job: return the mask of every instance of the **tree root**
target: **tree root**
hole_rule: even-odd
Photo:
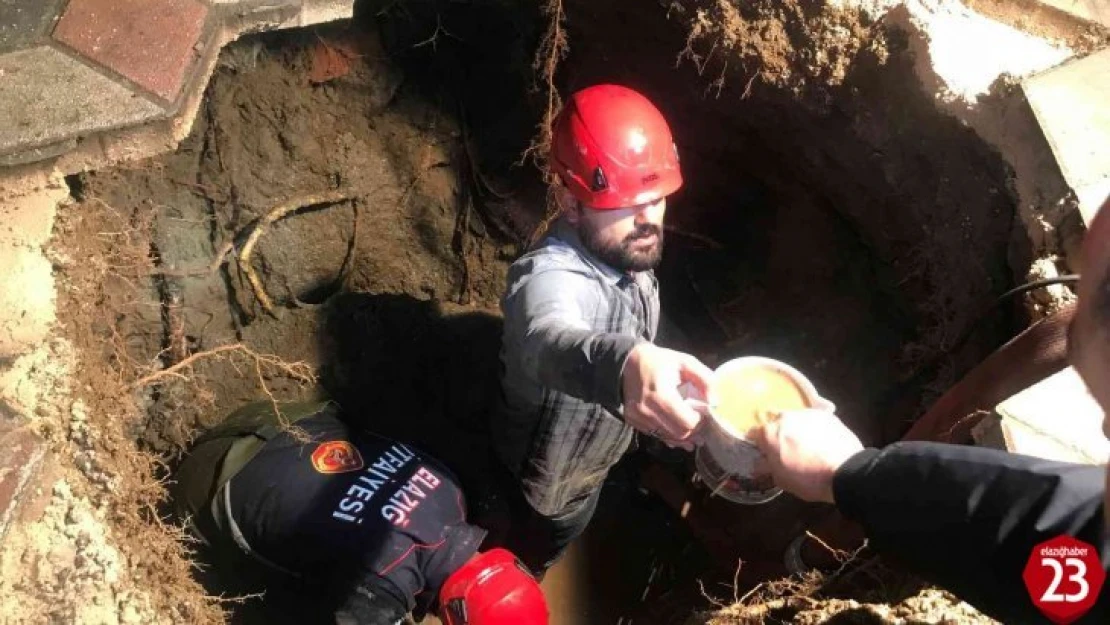
[[[171,377],[188,381],[189,377],[185,372],[201,360],[219,356],[226,353],[241,353],[252,359],[259,371],[262,365],[271,366],[304,383],[313,383],[316,379],[309,365],[301,362],[290,363],[275,355],[259,354],[241,343],[235,343],[222,345],[200,352],[193,353],[171,366],[154,372],[136,380],[131,385],[132,390],[140,389]]]
[[[338,203],[353,198],[352,193],[349,189],[316,193],[286,201],[274,207],[263,217],[255,222],[238,256],[238,263],[245,274],[257,300],[264,310],[272,316],[276,316],[274,306],[261,281],[251,264],[251,256],[257,242],[263,233],[274,223],[296,211],[309,206]]]
[[[309,442],[310,438],[306,432],[287,422],[281,411],[277,399],[267,384],[263,368],[273,369],[303,384],[314,384],[317,379],[310,365],[303,362],[289,362],[275,355],[258,353],[240,342],[216,346],[207,350],[191,354],[175,364],[142,377],[131,383],[130,390],[138,390],[169,379],[189,381],[192,367],[202,360],[214,358],[223,358],[232,362],[232,366],[239,368],[231,359],[234,354],[244,355],[251,361],[256,377],[263,392],[270,401],[273,408],[284,431],[288,432],[298,441]]]

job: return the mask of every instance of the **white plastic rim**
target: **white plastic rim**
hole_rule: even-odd
[[[695,464],[697,472],[709,488],[714,494],[734,503],[749,505],[758,505],[767,503],[782,494],[783,489],[777,486],[764,490],[732,489],[725,485],[733,474],[718,466],[711,452],[706,447],[701,447],[695,453]]]
[[[808,401],[811,407],[824,410],[835,411],[835,405],[820,396],[812,382],[798,370],[786,363],[770,358],[758,356],[745,356],[730,360],[718,366],[714,373],[715,378],[734,370],[752,367],[758,367],[774,369],[788,376],[797,384]],[[716,426],[732,437],[739,440],[747,440],[742,435],[729,425],[727,421],[718,417],[713,410],[716,403],[714,389],[716,384],[711,384],[707,401],[709,412]]]

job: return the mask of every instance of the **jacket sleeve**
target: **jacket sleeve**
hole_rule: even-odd
[[[584,401],[599,404],[615,414],[619,414],[622,402],[621,379],[625,363],[631,351],[642,339],[618,333],[599,332],[593,329],[591,317],[599,307],[596,300],[600,295],[591,279],[571,271],[545,271],[521,277],[504,301],[505,321],[504,347],[507,351],[509,365],[521,367],[524,374],[546,386]]]
[[[1104,571],[1109,561],[1103,526],[1103,494],[1106,475],[1104,467],[1055,462],[985,448],[924,442],[907,442],[860,452],[841,467],[834,479],[834,497],[840,511],[863,526],[873,547],[903,563],[924,578],[955,593],[987,615],[1007,623],[1047,622],[1033,603],[1023,581],[1023,571],[1035,545],[1064,533],[1089,543],[1098,550]],[[1110,623],[1110,591],[1104,590],[1095,606],[1081,622]]]
[[[404,621],[411,606],[406,607],[398,597],[397,589],[389,586],[387,581],[373,574],[368,574],[355,584],[335,613],[334,625],[399,625]]]

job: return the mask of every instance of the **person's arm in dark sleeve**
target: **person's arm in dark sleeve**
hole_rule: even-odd
[[[617,415],[621,404],[621,378],[624,366],[633,348],[644,340],[623,334],[599,332],[592,329],[588,319],[597,309],[598,287],[590,278],[573,272],[549,270],[522,278],[525,282],[517,285],[505,299],[506,349],[510,351],[510,363],[521,368],[524,374],[546,386],[588,402],[601,404]]]
[[[1022,579],[1023,571],[1035,545],[1064,533],[1085,541],[1099,549],[1104,569],[1108,561],[1103,532],[1103,496],[1105,467],[1054,462],[985,448],[922,442],[897,443],[881,450],[865,449],[844,463],[834,476],[833,493],[840,512],[863,526],[873,547],[897,560],[922,577],[953,592],[988,615],[1008,623],[1045,622],[1045,617],[1035,608]],[[1104,591],[1097,605],[1081,622],[1110,622],[1110,591]]]
[[[392,586],[388,581],[374,574],[368,574],[352,588],[335,614],[335,625],[400,625],[406,618],[411,608],[400,597],[400,591]]]

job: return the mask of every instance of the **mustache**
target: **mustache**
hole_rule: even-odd
[[[627,243],[654,235],[660,239],[662,239],[663,232],[659,226],[652,224],[643,224],[636,226],[636,229],[627,235],[624,240]]]

